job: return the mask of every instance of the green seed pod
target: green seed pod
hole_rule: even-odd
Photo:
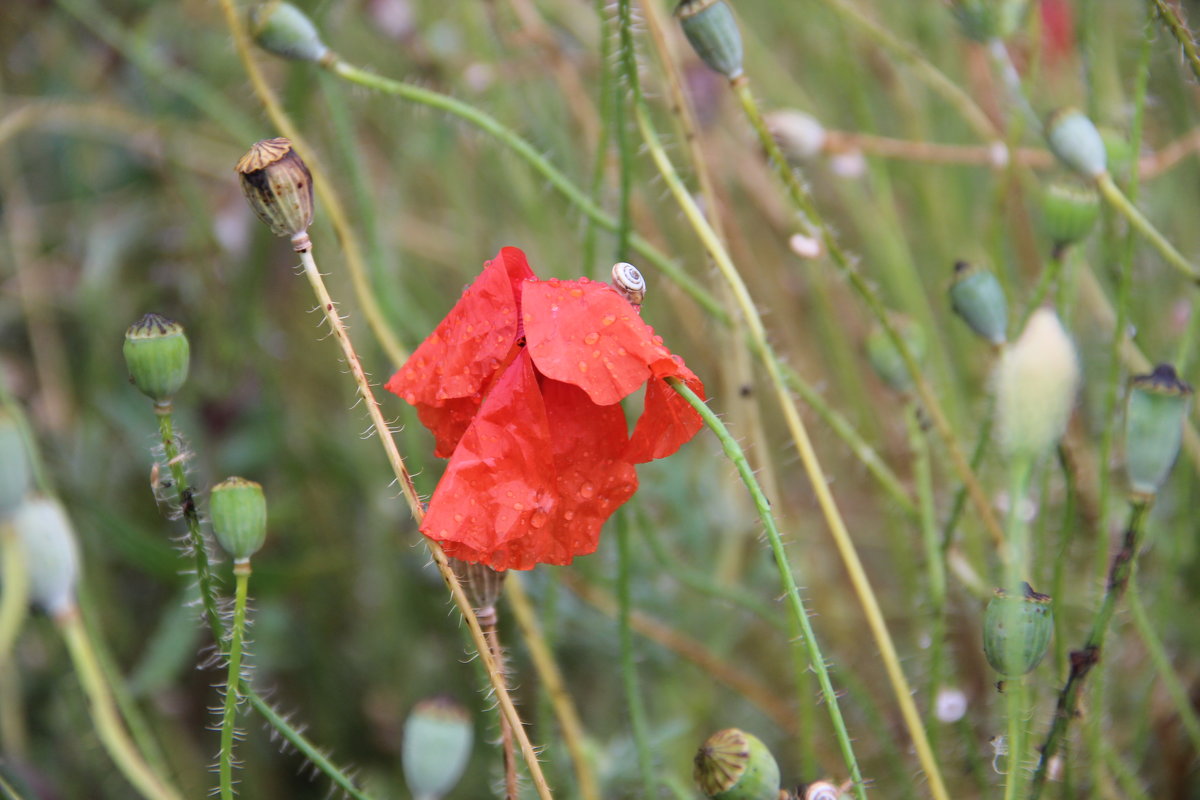
[[[1180,380],[1171,365],[1163,364],[1157,366],[1151,374],[1134,377],[1131,381],[1126,414],[1126,468],[1130,487],[1135,495],[1146,499],[1153,498],[1166,480],[1181,447],[1184,424],[1193,389]]]
[[[231,477],[213,487],[210,498],[209,511],[213,531],[221,547],[233,558],[235,563],[246,562],[261,548],[265,540],[267,519],[266,499],[260,484],[238,477]]]
[[[989,664],[1005,678],[1015,678],[1032,671],[1045,656],[1053,631],[1052,597],[1034,592],[1028,583],[1023,583],[1020,595],[1010,595],[1000,588],[996,590],[985,611],[983,627],[984,652]]]
[[[724,0],[683,0],[677,7],[675,13],[687,39],[699,57],[707,66],[731,80],[738,78],[743,74],[743,45],[739,27],[730,7]]]
[[[1117,174],[1126,175],[1136,163],[1136,154],[1129,139],[1125,133],[1115,128],[1109,126],[1097,127],[1105,147],[1107,162],[1110,172]]]
[[[1103,140],[1096,127],[1088,117],[1076,109],[1066,108],[1052,113],[1047,119],[1045,126],[1047,140],[1052,153],[1067,167],[1088,178],[1094,179],[1107,170],[1107,151]]]
[[[255,7],[250,14],[250,30],[256,44],[268,52],[288,59],[312,62],[318,62],[332,54],[329,48],[322,42],[316,26],[304,12],[290,3],[276,1]]]
[[[290,238],[298,253],[312,246],[307,233],[313,217],[313,188],[311,175],[305,163],[294,150],[288,139],[280,137],[256,142],[235,167],[241,178],[241,184],[247,200],[257,216],[278,236]]]
[[[1096,191],[1091,186],[1072,181],[1056,181],[1045,185],[1041,197],[1041,214],[1042,228],[1052,243],[1056,254],[1083,240],[1090,232],[1099,218],[1100,210],[1100,199]]]
[[[179,323],[154,313],[148,313],[126,331],[123,351],[131,382],[144,394],[159,404],[168,404],[187,378],[190,361],[190,346],[183,328]]]
[[[883,328],[877,324],[868,335],[866,346],[868,360],[875,371],[890,387],[899,392],[905,392],[912,388],[912,380],[901,354]],[[923,330],[910,318],[894,313],[891,318],[894,326],[910,352],[919,364],[924,359],[926,343]]]
[[[23,549],[29,581],[29,597],[35,605],[53,617],[69,613],[75,608],[75,589],[79,572],[79,557],[73,528],[61,504],[49,498],[34,496],[26,499],[17,510],[13,519],[13,525]]]
[[[991,271],[973,266],[964,261],[955,263],[953,281],[948,289],[952,308],[968,325],[978,335],[994,345],[1000,345],[1007,341],[1007,303],[1005,293],[997,278]]]
[[[993,382],[996,399],[996,415],[999,445],[1009,458],[1036,459],[1045,454],[1064,434],[1073,407],[1080,377],[1078,359],[1073,343],[1054,312],[1048,308],[1040,308],[1033,313],[1019,339],[1006,349],[996,367]]]
[[[451,698],[440,697],[424,700],[415,706],[405,723],[402,750],[402,766],[409,789],[415,800],[437,800],[447,794],[459,780],[464,771],[471,753],[473,741],[473,727],[467,711]]]
[[[700,747],[694,759],[694,779],[705,796],[717,800],[780,800],[780,772],[776,760],[763,742],[755,736],[735,728],[715,732]]]
[[[28,452],[18,422],[6,411],[0,409],[0,520],[5,520],[11,517],[23,500],[32,483]]]

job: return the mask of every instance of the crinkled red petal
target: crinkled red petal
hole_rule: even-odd
[[[682,397],[665,383],[664,377],[677,377],[702,399],[706,399],[704,386],[697,376],[676,356],[676,374],[650,378],[647,387],[643,413],[637,422],[624,458],[635,463],[644,463],[671,455],[696,434],[703,425],[702,417]]]
[[[482,562],[496,569],[526,569],[541,561],[552,563],[567,556],[565,549],[548,549],[539,532],[547,527],[556,508],[556,486],[553,448],[548,419],[531,361],[523,351],[500,377],[459,442],[432,497],[421,529],[424,534],[442,544],[447,554],[467,561]]]
[[[481,392],[493,377],[517,339],[520,316],[520,285],[533,275],[520,249],[506,247],[492,260],[486,263],[481,274],[437,327],[384,386],[422,411],[421,419],[435,434],[439,455],[452,452],[464,429],[461,411],[467,406],[461,403],[444,414],[431,413],[430,409],[441,409],[451,401],[468,398],[478,407]]]
[[[551,280],[524,283],[522,287],[522,316],[528,348],[539,372],[549,378],[580,387],[598,405],[612,405],[642,386],[656,369],[670,370],[671,354],[630,304],[608,285],[582,279],[577,281]]]

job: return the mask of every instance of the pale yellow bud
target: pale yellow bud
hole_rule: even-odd
[[[1080,379],[1080,370],[1074,345],[1053,310],[1044,308],[1034,312],[1018,340],[1005,352],[996,369],[994,387],[1001,448],[1009,457],[1038,458],[1053,446],[1064,433],[1075,399]]]

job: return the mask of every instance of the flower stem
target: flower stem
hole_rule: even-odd
[[[1059,694],[1054,721],[1043,746],[1030,791],[1031,800],[1039,798],[1044,787],[1049,764],[1062,745],[1070,722],[1077,714],[1080,695],[1087,675],[1099,663],[1105,638],[1117,603],[1127,588],[1141,545],[1149,505],[1141,500],[1130,503],[1129,515],[1122,548],[1113,559],[1109,573],[1105,596],[1093,620],[1091,629],[1082,649],[1070,653],[1070,670],[1067,682]]]
[[[83,688],[88,697],[92,717],[102,743],[122,773],[134,788],[147,800],[182,800],[182,795],[153,773],[141,757],[122,724],[109,688],[104,678],[93,647],[88,637],[78,610],[72,608],[56,617],[55,621],[64,639]]]
[[[11,649],[20,631],[27,614],[29,579],[22,547],[11,522],[6,521],[0,524],[0,593],[0,672],[6,668],[11,653]]]
[[[1153,11],[1162,21],[1164,25],[1175,39],[1186,59],[1196,79],[1200,81],[1200,54],[1197,50],[1195,37],[1180,18],[1178,10],[1170,5],[1164,0],[1151,0],[1151,6]]]
[[[1007,521],[1007,544],[1004,589],[1013,600],[1021,597],[1021,581],[1027,576],[1030,558],[1029,545],[1029,528],[1024,516],[1024,506],[1032,473],[1033,459],[1017,456],[1009,463],[1009,507]],[[1027,724],[1029,693],[1023,675],[1013,675],[1003,683],[1008,721],[1008,766],[1005,779],[1005,800],[1018,800],[1027,773],[1024,760],[1027,745]],[[1022,660],[1023,637],[1013,633],[1006,638],[1005,663],[1016,664]],[[1015,601],[1006,605],[1003,623],[1009,632],[1020,630],[1018,605]]]
[[[1200,271],[1175,249],[1141,213],[1136,207],[1121,191],[1108,172],[1103,172],[1094,180],[1103,198],[1116,210],[1123,215],[1136,230],[1141,233],[1168,263],[1192,282],[1200,284]]]
[[[802,632],[801,638],[812,668],[816,675],[846,765],[854,784],[856,797],[865,800],[866,795],[861,773],[829,673],[791,569],[785,547],[768,500],[763,493],[740,445],[712,410],[688,387],[674,378],[667,378],[668,384],[696,410],[706,425],[718,438],[726,455],[734,466],[750,494],[764,528],[779,574],[780,580],[792,619]]]
[[[1135,628],[1141,638],[1164,688],[1171,699],[1175,710],[1189,738],[1194,752],[1200,753],[1200,719],[1184,685],[1172,667],[1170,659],[1162,640],[1154,629],[1141,599],[1141,593],[1135,583],[1127,592],[1128,602]]]
[[[383,416],[369,381],[312,254],[311,247],[299,251],[304,271],[321,309],[342,351],[342,356],[349,368],[374,429],[412,514],[418,526],[424,517],[424,510],[408,471]],[[472,606],[440,547],[431,540],[427,540],[436,565],[467,625],[494,692],[502,713],[507,719],[520,746],[536,790],[543,800],[549,800],[551,795],[535,751],[508,692],[503,678]]]
[[[232,800],[234,796],[232,774],[234,759],[233,753],[237,707],[243,696],[241,689],[242,682],[241,671],[248,585],[251,569],[249,561],[234,563],[234,574],[236,583],[234,616],[227,649],[228,666],[225,699],[221,729],[219,760],[220,797],[224,800]]]
[[[640,693],[635,660],[635,649],[630,619],[632,610],[631,588],[632,560],[630,553],[630,534],[627,514],[620,513],[617,520],[617,540],[618,558],[616,586],[618,605],[618,626],[621,673],[635,746],[642,785],[640,794],[644,797],[658,797],[658,783],[655,779],[646,720],[646,710]]]

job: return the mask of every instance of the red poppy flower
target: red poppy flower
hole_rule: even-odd
[[[491,261],[450,312],[385,386],[417,408],[419,418],[436,438],[436,455],[451,459],[431,499],[421,530],[453,557],[502,569],[528,569],[538,563],[563,564],[595,550],[603,522],[637,490],[636,464],[671,455],[702,427],[700,416],[664,382],[675,376],[703,397],[703,384],[642,320],[637,309],[612,287],[583,278],[576,280],[537,280],[520,249],[506,247]],[[647,384],[643,413],[630,436],[620,401]]]

